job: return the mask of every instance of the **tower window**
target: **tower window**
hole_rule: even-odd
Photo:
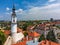
[[[15,22],[15,20],[12,21]]]

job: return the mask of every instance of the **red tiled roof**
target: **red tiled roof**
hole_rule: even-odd
[[[60,24],[60,21],[56,22],[54,23],[56,24]]]
[[[11,33],[10,30],[6,30],[5,29],[4,34],[9,35]]]
[[[29,26],[28,25],[27,30],[34,30],[32,29],[36,26]]]
[[[40,35],[40,34],[36,32],[31,32],[27,34],[30,36],[35,37],[41,36]]]
[[[22,29],[18,28],[17,27],[17,32],[22,32]]]
[[[4,34],[9,35],[11,32],[11,30],[4,30]],[[17,27],[17,32],[23,32],[22,29],[18,28]]]
[[[50,25],[56,24],[60,24],[60,21],[56,21],[58,22],[54,22],[44,23],[47,24],[52,24]]]
[[[22,41],[24,42],[15,43],[17,44],[11,44],[14,45],[26,45],[26,41]]]
[[[45,40],[44,40],[40,42],[41,43],[37,45],[60,45],[60,44],[53,42],[46,40],[46,43]]]
[[[45,24],[39,24],[39,26],[45,27]]]

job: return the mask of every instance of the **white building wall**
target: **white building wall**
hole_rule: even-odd
[[[4,45],[11,45],[12,43],[12,39],[10,35],[5,42]]]
[[[59,44],[60,42],[60,38],[59,40],[57,34],[60,33],[60,29],[56,29],[58,30],[54,29],[54,33],[56,38],[58,42]]]
[[[39,41],[38,40],[38,38],[34,38],[35,42]]]
[[[17,24],[13,23],[11,25],[11,30],[12,42],[15,43],[17,42]]]
[[[17,23],[17,20],[16,15],[14,18],[12,15],[12,23]]]
[[[16,33],[12,34],[13,43],[17,43],[17,42],[22,40],[24,38],[24,34],[23,36],[22,32],[18,33]]]
[[[13,23],[15,24],[11,24],[11,33],[17,33],[17,24]]]

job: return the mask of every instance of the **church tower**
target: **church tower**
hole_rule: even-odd
[[[16,34],[17,36],[17,17],[15,11],[15,6],[13,5],[11,18],[11,35],[14,43],[16,43],[17,38]]]
[[[15,11],[15,6],[13,5],[12,13],[11,20],[11,32],[13,33],[17,33],[17,17]]]
[[[7,45],[16,44],[16,43],[21,41],[22,39],[23,41],[24,36],[22,32],[18,32],[17,34],[17,17],[15,11],[15,5],[13,5],[11,18],[11,36],[8,37],[4,45]]]

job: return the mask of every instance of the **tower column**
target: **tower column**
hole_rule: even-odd
[[[16,43],[17,41],[17,18],[15,12],[15,6],[13,5],[12,13],[11,20],[11,34],[13,43]]]

